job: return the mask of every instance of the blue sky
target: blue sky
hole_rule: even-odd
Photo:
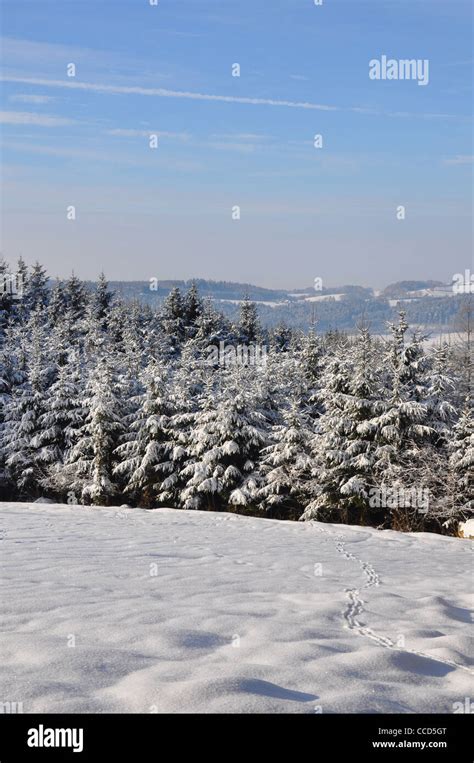
[[[159,0],[157,7],[144,0],[2,0],[3,253],[7,259],[41,260],[53,275],[94,277],[103,268],[110,279],[186,278],[199,277],[245,281],[276,287],[306,286],[321,276],[325,285],[351,283],[379,286],[405,277],[450,280],[454,273],[472,267],[472,8],[469,0],[327,0],[319,7],[311,0]],[[429,84],[423,88],[416,81],[370,80],[369,60],[382,57],[429,60]],[[158,149],[149,148],[149,134],[158,134]],[[323,149],[312,145],[315,133],[323,135]],[[76,220],[67,220],[66,207],[75,205]],[[67,77],[67,64],[75,63],[76,77]],[[232,220],[231,209],[240,206],[241,220]],[[405,220],[397,220],[397,206],[405,206]],[[231,76],[234,63],[240,64],[240,77]]]

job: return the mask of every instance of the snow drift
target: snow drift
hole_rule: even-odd
[[[469,656],[470,541],[427,534],[406,534],[350,526],[276,521],[216,513],[32,504],[1,504],[4,630],[1,666],[2,700],[22,702],[24,712],[295,712],[299,713],[364,712],[454,712],[472,691],[472,663]]]

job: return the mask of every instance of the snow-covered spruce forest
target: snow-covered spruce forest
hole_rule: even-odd
[[[372,336],[368,327],[362,325],[354,338],[335,331],[320,335],[315,327],[307,335],[282,326],[268,331],[260,326],[256,305],[244,299],[238,324],[232,325],[191,287],[185,294],[174,288],[161,308],[119,301],[111,292],[103,275],[92,293],[76,276],[50,286],[47,275],[39,263],[30,269],[19,263],[24,286],[21,300],[4,292],[0,306],[0,498],[27,502],[44,496],[58,502],[230,511],[288,519],[312,519],[406,530],[428,530],[456,534],[459,521],[469,518],[474,507],[474,435],[471,390],[472,363],[468,341],[427,347],[422,334],[409,328],[402,312],[388,339]],[[238,347],[251,349],[246,363],[234,358]]]

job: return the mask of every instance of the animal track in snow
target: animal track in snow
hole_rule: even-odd
[[[358,588],[346,588],[345,592],[348,599],[348,603],[343,615],[347,628],[356,632],[360,635],[373,641],[380,646],[404,653],[414,654],[420,657],[448,665],[454,668],[463,670],[473,675],[474,671],[464,665],[438,656],[434,656],[417,650],[401,647],[388,637],[378,634],[371,629],[359,622],[358,618],[364,611],[364,601]],[[335,549],[348,560],[357,562],[364,572],[366,579],[363,589],[381,585],[381,579],[371,564],[357,557],[346,549],[342,535],[336,535]],[[330,539],[334,535],[329,531],[313,525],[317,531],[325,535]]]

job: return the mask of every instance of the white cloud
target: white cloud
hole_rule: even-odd
[[[11,95],[9,98],[10,101],[26,103],[37,104],[45,104],[55,100],[54,96],[27,94],[19,94],[15,95]]]
[[[29,112],[5,111],[0,111],[0,123],[5,124],[34,126],[53,127],[74,124],[73,120],[65,118]]]
[[[17,152],[24,152],[70,159],[84,159],[96,161],[106,161],[117,162],[117,157],[104,152],[92,151],[85,149],[68,147],[50,146],[39,145],[36,143],[7,141],[3,144],[5,149],[11,150]],[[137,164],[125,158],[121,157],[120,161],[129,164]]]
[[[213,149],[220,150],[226,150],[235,151],[248,154],[254,152],[259,146],[249,143],[221,142],[214,142],[212,141],[205,145]]]
[[[0,75],[0,81],[21,83],[30,85],[113,94],[138,95],[153,97],[164,97],[202,101],[275,106],[308,110],[331,111],[341,111],[371,114],[379,116],[396,117],[405,117],[431,119],[443,119],[448,118],[464,120],[473,119],[468,116],[461,116],[452,114],[432,113],[387,112],[361,107],[340,107],[303,101],[293,101],[278,99],[244,97],[171,90],[163,88],[151,88],[134,85],[129,86],[75,81],[66,79],[62,80],[22,77],[6,74]]]
[[[36,72],[46,68],[58,70],[59,65],[64,72],[68,62],[80,63],[84,66],[93,61],[94,66],[106,67],[117,61],[117,57],[110,52],[66,44],[30,40],[3,36],[1,39],[3,67],[27,67],[31,71],[32,66]]]
[[[42,77],[56,77],[60,71],[66,77],[66,67],[69,62],[75,63],[82,77],[99,76],[106,76],[111,78],[115,81],[120,76],[122,82],[136,71],[140,71],[143,77],[152,76],[154,83],[158,79],[166,79],[170,76],[168,72],[158,72],[154,66],[150,73],[149,69],[150,63],[148,59],[138,58],[123,51],[110,51],[57,43],[42,42],[31,40],[7,37],[0,37],[0,42],[2,53],[2,70],[12,76],[27,76],[32,70]],[[119,71],[120,75],[113,73]]]
[[[224,141],[228,140],[232,142],[243,142],[258,143],[263,142],[269,140],[271,136],[262,134],[248,133],[219,133],[211,135],[211,138]]]
[[[314,110],[337,111],[338,107],[308,102],[303,102],[274,99],[256,98],[199,93],[183,91],[177,91],[161,88],[146,88],[138,86],[130,86],[108,85],[97,83],[62,80],[55,80],[35,78],[17,77],[4,74],[0,77],[1,81],[15,82],[32,85],[70,89],[114,94],[137,95],[160,97],[179,98],[195,100],[260,105],[267,105]]]
[[[150,128],[149,130],[117,128],[106,130],[106,134],[124,137],[144,137],[148,138],[152,134],[161,137],[173,138],[180,140],[188,140],[190,136],[186,133],[164,131],[154,130]]]
[[[96,151],[78,148],[39,145],[34,143],[11,141],[3,141],[3,149],[23,153],[30,153],[61,158],[68,160],[82,160],[112,163],[116,166],[150,167],[149,160],[129,158],[122,154],[116,154],[104,151]],[[166,168],[183,172],[197,172],[206,168],[200,161],[193,160],[166,158],[159,157],[159,164]]]

